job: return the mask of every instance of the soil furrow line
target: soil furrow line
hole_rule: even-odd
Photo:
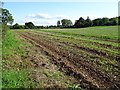
[[[40,35],[44,36],[43,35],[47,37],[50,36],[48,37],[53,36],[60,38],[69,38],[76,41],[80,41],[81,43],[81,41],[86,42],[91,44],[95,44],[97,46],[101,46],[101,47],[113,49],[118,50],[120,49],[120,47],[116,47],[109,44],[107,44],[96,42],[89,41],[87,40],[88,41],[80,39],[72,37],[65,36],[61,35],[63,36],[59,35],[55,35],[50,33],[51,34],[45,33],[42,34],[42,33],[37,34],[39,33],[35,32],[33,33],[39,35]],[[118,43],[118,42],[117,41],[117,43]]]
[[[62,43],[66,45],[68,45],[72,47],[79,48],[77,49],[82,50],[93,54],[96,55],[96,54],[102,57],[103,57],[107,58],[111,60],[115,60],[119,61],[120,57],[120,56],[116,55],[118,56],[114,55],[111,55],[107,53],[109,52],[99,50],[99,51],[95,49],[90,48],[81,46],[79,46],[76,44],[74,44],[70,42],[66,42],[62,41],[61,43]],[[27,32],[27,33],[32,35],[35,36],[33,35],[35,33],[31,34],[33,33]],[[39,34],[35,34],[35,35],[39,35]],[[47,37],[46,35],[45,37]],[[39,36],[39,37],[40,37],[41,36]]]
[[[46,45],[43,45],[43,43],[42,44],[36,40],[30,37],[30,36],[27,36],[22,34],[24,36],[24,38],[31,39],[31,41],[33,41],[41,45],[43,49],[43,46],[45,47]],[[72,70],[71,72],[73,72],[76,73],[75,71],[77,70],[72,70],[72,67],[71,66],[66,66],[69,67],[69,70],[68,71]],[[94,69],[91,68],[91,70],[89,71],[94,72],[94,74],[98,74],[98,72],[94,71]],[[64,64],[64,66],[67,65],[67,63],[70,63],[70,61],[66,63],[63,62]],[[83,68],[83,67],[86,67],[85,64],[82,63],[79,64],[83,65],[83,67],[82,67]],[[78,67],[75,67],[75,65],[69,64],[76,68]],[[54,57],[56,59],[55,55],[52,55],[52,57]],[[45,50],[47,54],[48,53],[49,54],[47,50]],[[54,62],[59,63],[59,62],[57,62],[55,59]],[[81,74],[80,72],[77,72],[77,75],[79,73]],[[88,69],[90,66],[89,67],[87,66],[87,68],[86,69]],[[102,76],[101,77],[105,78],[105,77]],[[110,82],[112,81],[106,80]],[[49,50],[51,47],[49,47]],[[99,75],[100,76],[101,74]],[[115,88],[115,85],[114,88]],[[62,57],[63,58],[63,56]],[[55,51],[54,51],[55,52]],[[50,54],[51,55],[51,54]],[[70,58],[69,58],[70,59]],[[77,58],[76,59],[77,59]],[[85,68],[84,68],[85,69]],[[89,73],[90,74],[90,73]],[[80,75],[81,76],[81,75]],[[82,75],[83,76],[83,75]],[[97,79],[97,78],[96,78]],[[107,79],[107,78],[106,78]],[[102,82],[103,83],[103,82]],[[106,85],[106,84],[105,84]],[[112,85],[113,86],[113,85]]]

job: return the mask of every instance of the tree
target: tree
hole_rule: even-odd
[[[118,25],[120,25],[120,15],[118,18]]]
[[[24,29],[24,25],[20,25],[18,23],[14,24],[11,28],[12,29]]]
[[[71,20],[66,19],[62,19],[61,22],[63,27],[69,27],[73,25]]]
[[[33,23],[31,22],[27,22],[29,23],[25,23],[25,28],[28,29],[34,29],[35,27]]]
[[[94,19],[93,22],[93,26],[101,26],[102,24],[102,19],[100,18],[96,18],[98,19]]]
[[[87,19],[85,21],[85,27],[89,27],[93,25],[93,23],[89,17],[87,17]]]
[[[12,14],[10,14],[10,12],[6,9],[2,9],[2,23],[7,24],[7,23],[12,24],[14,20],[12,16]]]
[[[57,27],[60,27],[60,21],[58,19],[57,23]]]
[[[81,17],[80,16],[79,20],[76,20],[74,26],[78,28],[85,27],[85,20]]]
[[[18,23],[17,22],[14,26],[13,24],[13,29],[19,29],[19,27],[20,27]]]
[[[0,18],[2,18],[2,25],[3,27],[2,28],[3,38],[6,33],[7,29],[7,24],[9,24],[7,23],[12,24],[14,20],[12,15],[9,11],[9,10],[1,8],[2,12],[2,15],[1,13]]]
[[[109,18],[104,17],[103,19],[102,17],[102,24],[105,25],[109,25]]]
[[[115,18],[111,18],[109,19],[110,23],[110,25],[118,25],[118,18],[117,17]]]

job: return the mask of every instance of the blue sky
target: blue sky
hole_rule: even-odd
[[[56,22],[64,18],[72,20],[74,24],[75,19],[76,20],[80,18],[78,17],[82,17],[86,19],[88,15],[91,19],[106,17],[110,17],[109,18],[118,16],[118,3],[116,2],[5,2],[4,7],[5,8],[7,8],[13,16],[14,18],[14,24],[16,23],[23,24],[30,21],[34,23],[36,25],[56,25]]]

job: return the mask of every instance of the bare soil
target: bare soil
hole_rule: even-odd
[[[39,34],[40,35],[37,35],[31,32],[21,32],[17,31],[17,32],[20,36],[33,44],[37,47],[37,49],[35,53],[37,53],[39,52],[45,55],[53,64],[58,66],[59,67],[59,71],[61,71],[68,75],[73,77],[80,83],[80,87],[81,87],[88,90],[89,89],[93,90],[97,89],[104,90],[102,89],[119,90],[120,88],[120,78],[115,76],[116,75],[111,75],[101,70],[97,67],[97,64],[92,62],[88,60],[85,59],[87,58],[79,57],[83,55],[84,57],[84,53],[79,53],[82,55],[75,54],[72,52],[66,50],[62,48],[63,43],[67,48],[67,46],[71,46],[71,44],[64,42],[60,42],[58,43],[62,43],[60,45],[56,42],[51,40],[46,39],[46,38]],[[74,45],[73,48],[75,48],[86,51],[90,52],[90,53],[99,55],[106,58],[113,59],[119,58],[120,57],[112,56],[108,55],[108,54],[101,51],[98,51],[90,49],[80,46]],[[32,56],[32,57],[31,61],[33,62],[35,67],[49,67],[45,64],[47,63],[40,63],[39,57],[35,58],[37,57]],[[33,74],[33,76],[35,75],[39,75],[37,74]]]

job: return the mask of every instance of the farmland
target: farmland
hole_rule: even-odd
[[[58,88],[59,87],[68,88],[71,84],[72,86],[70,87],[74,88],[74,83],[78,88],[85,89],[119,89],[120,87],[120,64],[119,59],[120,61],[120,55],[119,50],[120,48],[118,44],[118,27],[116,26],[103,26],[99,27],[95,27],[67,29],[44,29],[28,30],[30,29],[24,30],[13,30],[9,31],[8,35],[9,39],[7,37],[6,40],[9,40],[5,42],[3,42],[3,50],[4,48],[3,57],[4,57],[3,64],[3,71],[6,75],[8,74],[7,70],[13,70],[13,73],[10,72],[9,75],[2,78],[4,78],[4,87],[9,87],[13,84],[7,83],[11,85],[10,86],[5,84],[5,81],[9,81],[9,77],[10,73],[11,75],[15,74],[16,75],[20,74],[21,78],[20,79],[20,86],[16,84],[17,85],[13,87],[18,87],[25,86],[36,88],[47,87],[55,87],[56,84]],[[47,82],[51,79],[51,84]],[[44,74],[47,78],[41,76]],[[26,83],[23,85],[24,79]],[[12,43],[6,43],[10,41]],[[27,78],[22,78],[24,76]],[[17,80],[16,77],[15,80]],[[43,82],[40,81],[42,80]],[[55,84],[53,83],[56,82]],[[47,85],[52,85],[50,86]]]

